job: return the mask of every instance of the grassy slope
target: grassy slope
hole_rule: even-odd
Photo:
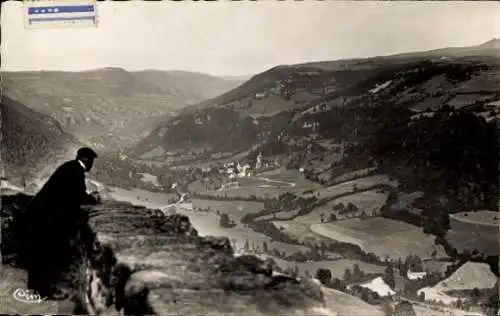
[[[35,175],[40,171],[42,167],[53,164],[58,157],[63,154],[77,143],[74,138],[62,130],[60,126],[56,121],[45,115],[41,114],[5,96],[2,99],[1,115],[2,119],[2,160],[4,164],[5,175],[10,178],[15,182],[22,176],[29,178]]]

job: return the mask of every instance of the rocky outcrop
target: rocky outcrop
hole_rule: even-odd
[[[273,265],[252,256],[235,256],[228,238],[200,237],[186,216],[178,215],[165,216],[162,212],[115,202],[95,206],[89,213],[87,225],[83,225],[79,240],[75,241],[81,249],[79,258],[75,255],[73,269],[68,275],[74,295],[75,313],[99,315],[135,315],[196,314],[213,315],[242,313],[256,315],[299,314],[310,313],[315,308],[323,306],[323,294],[319,285],[309,280],[301,280],[286,276],[273,274]],[[15,252],[15,246],[11,246],[11,252]],[[5,204],[3,209],[10,209]],[[17,261],[11,259],[11,264]]]

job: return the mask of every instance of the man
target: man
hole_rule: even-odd
[[[78,232],[80,209],[82,205],[97,204],[98,200],[98,193],[86,194],[85,173],[91,170],[97,155],[91,148],[83,147],[77,151],[76,159],[67,162],[58,167],[49,179],[32,200],[27,208],[27,230],[25,246],[28,272],[28,288],[36,292],[42,297],[49,299],[66,299],[68,295],[57,288],[60,275],[68,259],[70,239],[76,236]]]

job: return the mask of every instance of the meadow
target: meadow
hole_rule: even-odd
[[[320,235],[331,239],[358,245],[365,251],[374,253],[383,260],[386,256],[394,259],[405,258],[409,255],[419,255],[422,259],[441,258],[447,257],[442,247],[434,245],[434,236],[423,234],[422,228],[409,224],[385,218],[377,217],[365,219],[352,219],[322,224],[317,224],[311,225],[311,230]]]
[[[324,293],[325,297],[326,305],[333,313],[333,315],[344,316],[359,315],[382,316],[386,315],[380,308],[379,306],[374,306],[369,304],[358,298],[334,289],[324,288]]]
[[[466,290],[471,290],[475,288],[482,289],[492,288],[497,281],[497,279],[490,269],[488,265],[484,263],[467,262],[446,279],[441,281],[432,287],[426,287],[419,290],[418,293],[423,292],[427,300],[434,299],[437,301],[441,301],[446,304],[456,301],[458,298],[448,294],[447,291]]]
[[[203,199],[193,198],[191,200],[194,208],[202,209],[206,209],[208,208],[212,211],[228,214],[229,217],[237,223],[240,223],[241,219],[245,214],[252,213],[256,213],[264,208],[264,204],[261,202],[239,201],[229,201],[207,200]]]
[[[330,201],[323,205],[317,207],[307,214],[296,218],[295,220],[302,223],[314,224],[321,223],[321,215],[322,213],[327,221],[329,218],[330,214],[334,214],[338,220],[353,217],[359,217],[363,213],[368,216],[378,215],[381,208],[386,204],[388,196],[387,192],[382,193],[378,190],[371,190],[368,191],[350,194]],[[359,210],[343,214],[334,209],[335,205],[342,204],[346,207],[349,203],[353,204]]]
[[[456,248],[459,253],[466,252],[473,252],[475,249],[483,254],[490,255],[498,255],[498,249],[499,237],[498,220],[493,219],[496,217],[498,218],[498,214],[490,211],[479,211],[477,212],[473,212],[450,214],[450,229],[447,234],[446,238],[452,247]]]
[[[266,171],[251,177],[236,178],[232,180],[228,180],[225,182],[237,182],[239,186],[230,187],[219,190],[205,190],[201,181],[196,181],[188,185],[188,189],[193,192],[200,194],[223,198],[249,198],[253,196],[263,199],[277,197],[281,194],[289,192],[300,195],[305,191],[311,190],[322,189],[321,185],[308,180],[296,170],[287,170],[284,167]]]
[[[299,222],[295,220],[289,221],[282,221],[276,220],[272,221],[273,225],[279,229],[284,233],[290,237],[301,242],[306,242],[313,243],[319,245],[320,241],[325,238],[315,233],[310,229],[310,225]]]
[[[201,236],[212,236],[227,237],[238,249],[243,248],[246,241],[248,240],[251,248],[257,248],[262,249],[264,241],[267,245],[269,250],[275,249],[287,255],[290,255],[299,251],[306,252],[309,248],[302,246],[273,241],[272,239],[245,226],[239,225],[232,228],[224,228],[219,226],[220,218],[215,211],[211,212],[203,212],[179,208],[176,208],[175,212],[184,215],[188,216],[193,226]],[[110,194],[115,200],[127,202],[137,205],[141,205],[153,209],[161,209],[168,205],[168,201],[171,196],[170,194],[155,193],[139,189],[130,190],[119,188],[112,188]],[[248,212],[254,212],[260,210],[262,203],[256,202],[234,201],[218,201],[198,199],[193,199],[193,207],[204,208],[218,209],[222,212],[228,213],[231,219],[238,223],[242,216]]]
[[[388,175],[375,175],[344,182],[331,186],[316,190],[315,193],[319,193],[320,198],[334,198],[340,195],[346,194],[350,192],[356,192],[360,190],[367,190],[375,186],[382,185],[392,186],[394,187],[398,185],[397,181],[393,180],[392,181]]]
[[[450,214],[450,220],[452,220],[473,225],[483,226],[490,226],[497,227],[500,223],[500,216],[498,212],[488,211],[487,209],[482,211],[470,212],[465,212]]]
[[[281,269],[293,269],[296,265],[300,275],[305,275],[307,270],[313,277],[319,268],[328,269],[332,272],[332,277],[342,279],[346,270],[346,269],[353,270],[354,265],[358,265],[361,271],[368,274],[384,274],[385,267],[372,264],[361,261],[347,259],[343,258],[341,259],[317,261],[303,262],[295,262],[283,260],[269,255],[260,255],[261,258],[272,258]]]

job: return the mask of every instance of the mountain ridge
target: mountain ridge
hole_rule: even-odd
[[[434,59],[432,51],[424,60],[407,60],[403,63],[377,63],[377,57],[367,60],[358,68],[358,60],[349,61],[353,67],[334,71],[321,69],[306,63],[292,66],[280,65],[254,76],[237,88],[219,96],[185,108],[179,114],[174,120],[199,120],[206,122],[208,117],[205,112],[220,109],[236,112],[243,119],[247,117],[255,118],[265,116],[271,117],[278,113],[292,112],[328,103],[345,104],[349,102],[362,102],[358,100],[364,93],[366,100],[369,94],[367,90],[374,89],[376,85],[389,84],[396,79],[401,82],[399,90],[403,88],[406,79],[408,87],[415,83],[429,81],[426,93],[431,93],[430,89],[438,88],[431,85],[457,85],[457,89],[449,91],[441,89],[436,92],[436,97],[429,98],[431,107],[438,102],[446,104],[447,98],[454,103],[453,96],[476,92],[481,93],[480,81],[477,74],[458,85],[457,79],[463,81],[460,77],[454,78],[455,84],[446,78],[442,78],[438,76],[456,76],[451,72],[468,71],[478,72],[473,64],[477,63],[486,69],[479,75],[485,77],[485,89],[494,93],[495,74],[485,68],[495,65],[498,61],[500,49],[499,40],[493,40],[472,48],[473,51],[484,48],[495,47],[495,54],[488,56],[456,57],[455,59]],[[420,111],[425,109],[425,97],[411,91],[404,96],[409,103],[411,98],[420,98],[411,107]],[[151,150],[155,147],[145,146],[152,134],[169,130],[169,119],[158,125],[153,133],[137,146]],[[422,74],[414,74],[410,72],[422,70]],[[204,125],[199,125],[190,128],[200,128]],[[470,81],[471,87],[465,87]],[[398,79],[392,75],[397,73]],[[333,61],[334,65],[340,61]]]
[[[49,115],[55,119],[67,130],[86,142],[93,143],[100,149],[125,147],[149,133],[151,124],[155,124],[159,117],[167,117],[179,109],[191,103],[195,103],[222,93],[239,85],[239,81],[230,81],[205,74],[180,71],[147,71],[129,72],[122,68],[109,67],[80,72],[42,71],[4,72],[2,76],[4,94],[42,113]],[[134,123],[130,122],[133,117]]]
[[[270,164],[292,170],[301,170],[305,178],[325,186],[334,186],[335,178],[343,174],[374,168],[377,173],[387,174],[401,182],[404,190],[425,192],[415,203],[422,212],[417,215],[383,209],[384,216],[424,227],[424,232],[443,238],[449,228],[449,214],[474,209],[498,209],[498,136],[497,123],[500,117],[500,57],[497,40],[478,47],[487,49],[476,55],[467,55],[441,59],[432,54],[422,59],[402,58],[395,63],[378,63],[376,59],[370,59],[357,68],[331,71],[300,66],[277,66],[254,77],[236,89],[216,98],[185,109],[177,116],[160,124],[131,154],[135,159],[153,161],[170,166],[185,166],[221,169],[224,161],[245,164],[255,162],[259,153]],[[494,54],[489,53],[494,46]]]
[[[14,183],[20,183],[36,176],[39,172],[40,166],[52,165],[59,157],[64,156],[67,151],[81,144],[73,137],[64,131],[58,122],[48,116],[31,109],[12,99],[7,96],[3,96],[1,102],[1,107],[0,114],[2,121],[2,133],[1,137],[2,157],[2,166],[5,176]]]

